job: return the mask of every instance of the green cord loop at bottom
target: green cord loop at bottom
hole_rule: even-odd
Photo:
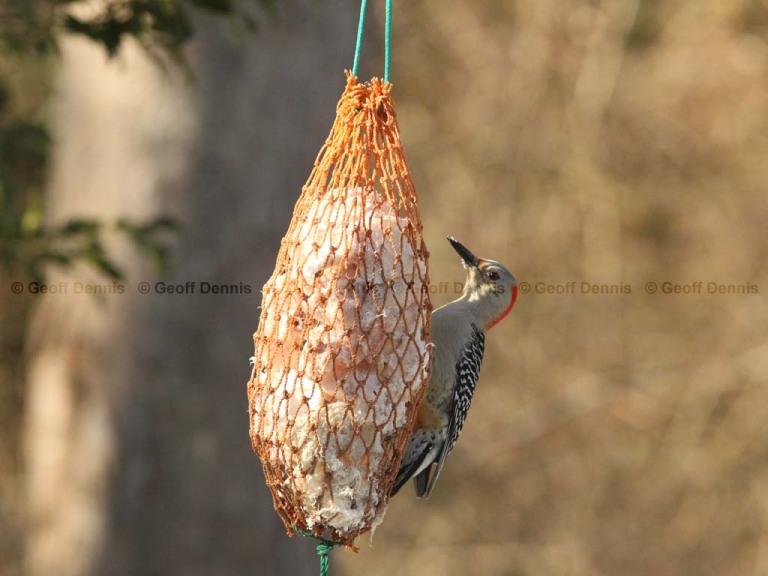
[[[316,536],[308,532],[302,531],[292,524],[292,527],[295,532],[305,537],[312,538],[320,541],[316,549],[318,555],[320,560],[320,576],[328,576],[330,572],[330,561],[329,556],[334,547],[343,545],[343,543],[329,540]]]
[[[330,572],[330,561],[329,556],[334,547],[338,543],[325,544],[327,543],[322,543],[317,546],[317,553],[320,559],[320,576],[328,576]]]

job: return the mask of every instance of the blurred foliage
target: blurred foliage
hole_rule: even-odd
[[[661,31],[659,19],[659,4],[660,0],[643,0],[638,3],[637,10],[634,22],[626,36],[626,44],[628,49],[635,50],[640,50],[651,47],[655,44]]]
[[[167,266],[169,249],[161,236],[167,231],[175,231],[178,225],[168,217],[160,217],[147,222],[133,223],[121,218],[113,227],[91,219],[74,219],[61,226],[49,227],[34,225],[25,228],[25,223],[30,220],[39,221],[36,217],[17,217],[3,210],[0,214],[4,218],[0,225],[0,266],[17,273],[21,273],[38,282],[44,282],[46,265],[51,264],[68,267],[77,262],[85,262],[96,268],[99,272],[113,280],[123,279],[124,275],[117,263],[109,257],[104,247],[103,237],[108,229],[113,228],[131,238],[133,242],[151,261],[156,271],[161,272]],[[27,211],[27,216],[34,211]]]
[[[256,22],[250,12],[237,0],[107,0],[96,3],[86,0],[4,0],[0,5],[0,49],[18,52],[43,54],[56,49],[58,36],[65,33],[82,35],[104,46],[110,56],[116,55],[126,38],[134,38],[145,48],[157,55],[169,55],[180,60],[182,48],[193,35],[191,16],[195,9],[232,17],[248,29],[256,29]],[[250,4],[256,4],[273,13],[277,0],[250,0]]]
[[[104,249],[104,232],[111,227],[128,235],[151,260],[156,269],[162,269],[168,258],[168,248],[157,239],[159,233],[175,227],[165,216],[139,224],[122,221],[109,225],[92,220],[74,220],[57,227],[46,227],[43,222],[44,192],[51,141],[42,113],[49,92],[31,93],[18,79],[20,67],[39,82],[47,76],[51,55],[58,54],[58,39],[66,34],[83,36],[102,46],[110,57],[115,56],[127,39],[134,39],[159,63],[169,60],[186,70],[182,50],[194,33],[191,17],[195,9],[231,18],[237,25],[250,31],[256,30],[256,23],[245,2],[230,0],[110,0],[96,3],[85,0],[0,0],[0,267],[42,281],[48,264],[67,266],[79,261],[88,263],[110,278],[119,278],[123,274]],[[277,0],[251,0],[247,2],[273,14]]]
[[[740,29],[751,34],[764,34],[768,33],[768,4],[763,0],[742,0],[741,8],[737,20]]]
[[[141,223],[133,223],[126,219],[119,219],[116,225],[117,230],[126,234],[133,240],[134,246],[141,250],[150,261],[157,272],[162,271],[166,267],[169,257],[169,246],[161,240],[165,232],[175,232],[178,227],[176,221],[166,216],[162,216],[153,220]]]
[[[150,256],[156,269],[161,270],[167,261],[168,248],[160,241],[159,232],[175,228],[173,223],[164,217],[138,224],[122,221],[110,225],[90,219],[75,219],[57,226],[47,226],[43,219],[44,191],[51,141],[46,125],[32,115],[21,114],[11,106],[10,92],[0,76],[0,267],[14,275],[20,274],[38,282],[44,282],[46,267],[51,264],[67,267],[79,261],[92,265],[101,273],[112,279],[120,279],[123,275],[119,267],[108,255],[104,247],[104,233],[110,227],[128,235],[142,251]]]

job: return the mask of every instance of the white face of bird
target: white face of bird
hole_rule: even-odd
[[[480,316],[486,321],[485,329],[488,330],[502,320],[511,310],[515,303],[518,292],[517,284],[513,275],[505,266],[493,260],[478,258],[459,242],[455,238],[449,237],[450,242],[462,259],[462,263],[467,273],[467,277],[462,298],[481,306]]]

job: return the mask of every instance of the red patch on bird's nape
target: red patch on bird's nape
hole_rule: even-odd
[[[488,331],[495,326],[505,318],[511,311],[517,299],[518,293],[518,287],[515,285],[512,290],[510,302],[506,309],[495,319],[490,323],[486,326],[486,331]]]

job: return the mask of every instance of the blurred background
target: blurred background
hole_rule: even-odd
[[[362,537],[359,554],[338,550],[332,554],[333,574],[553,576],[638,575],[768,575],[768,161],[768,0],[661,0],[445,0],[438,2],[395,2],[392,77],[401,130],[420,200],[436,307],[451,300],[464,274],[444,236],[453,234],[479,255],[507,263],[526,290],[512,313],[488,337],[481,381],[463,435],[429,501],[417,500],[408,486],[393,502],[371,545]],[[248,439],[246,389],[261,293],[303,182],[329,129],[352,57],[359,5],[356,0],[125,1],[2,0],[0,9],[0,576],[173,576],[318,573],[313,542],[285,536]],[[361,77],[382,74],[383,2],[371,2]],[[250,286],[249,294],[200,294],[202,282]],[[195,293],[163,294],[156,283],[198,283]],[[76,293],[78,284],[101,287],[101,295]]]

